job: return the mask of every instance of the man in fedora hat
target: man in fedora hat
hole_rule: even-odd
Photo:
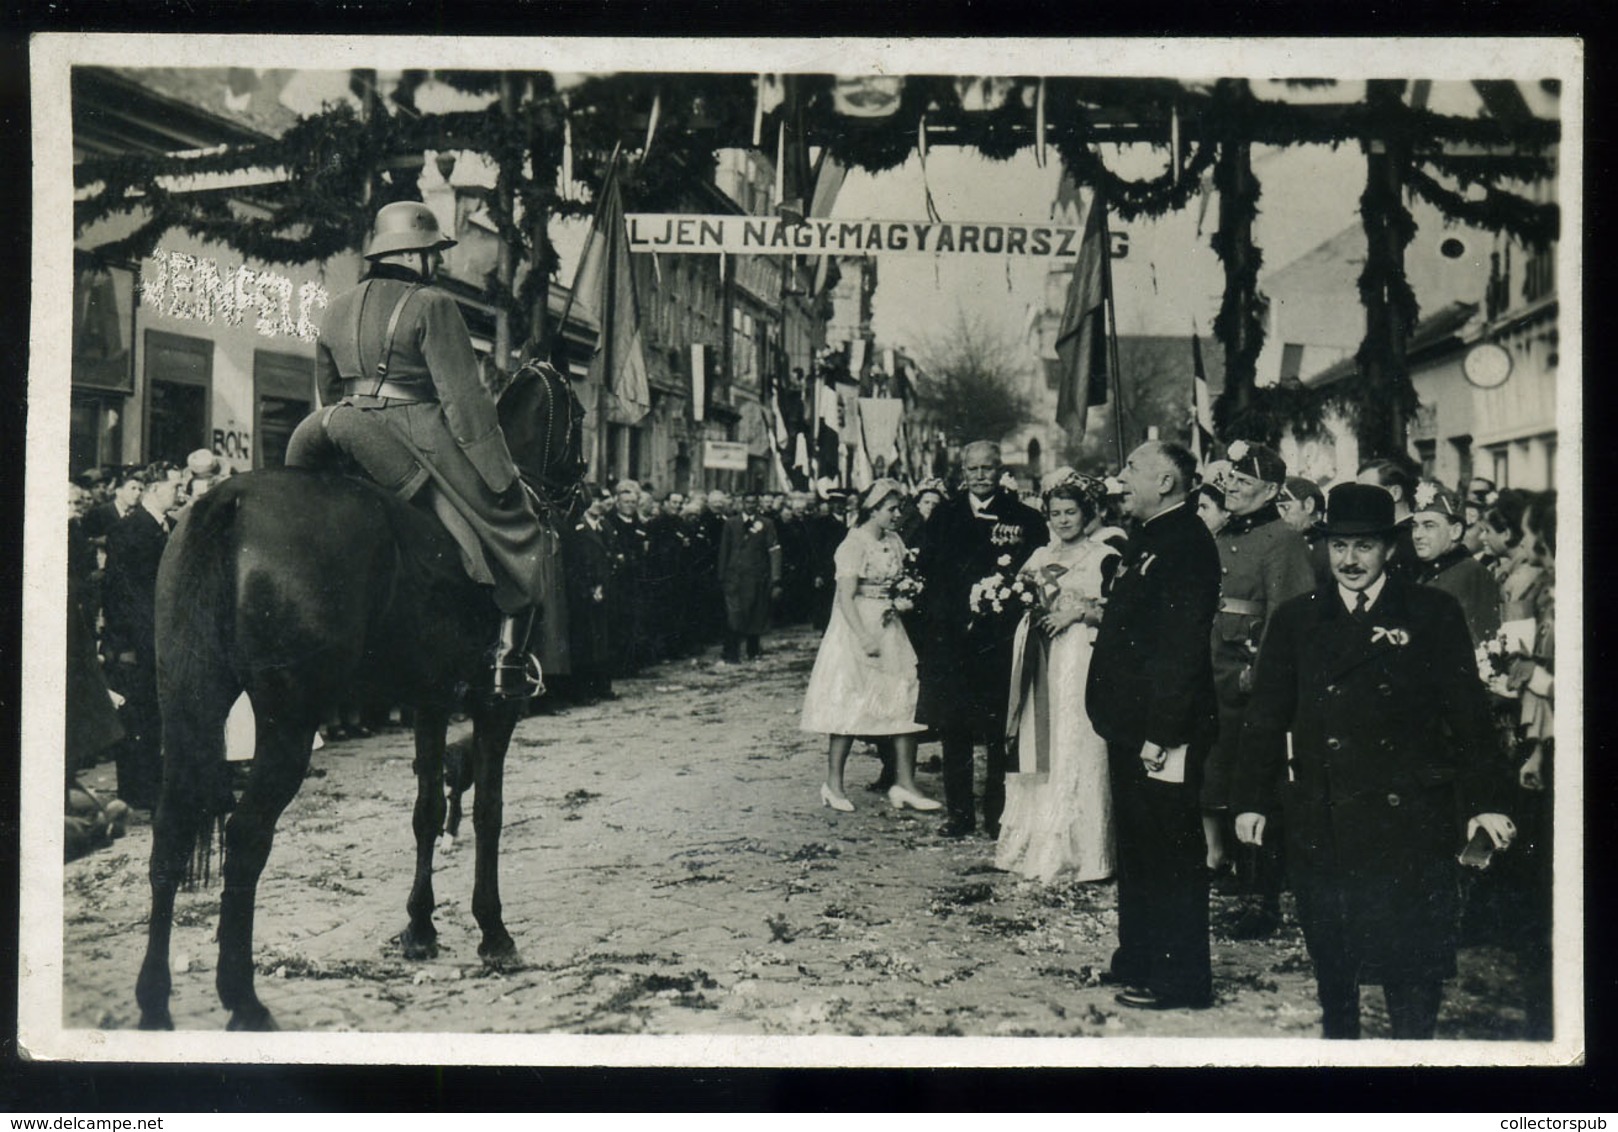
[[[1378,485],[1343,484],[1328,495],[1326,531],[1333,583],[1284,603],[1271,621],[1244,726],[1232,794],[1237,834],[1246,843],[1263,844],[1270,814],[1284,813],[1287,864],[1309,951],[1315,965],[1325,1038],[1359,1038],[1359,986],[1383,986],[1393,1038],[1432,1038],[1444,979],[1454,976],[1458,890],[1455,856],[1479,829],[1498,850],[1510,845],[1516,829],[1501,811],[1508,784],[1494,763],[1489,714],[1462,611],[1452,595],[1389,575],[1396,523],[1392,496]]]

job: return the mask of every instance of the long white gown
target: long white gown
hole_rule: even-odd
[[[1114,839],[1106,744],[1092,729],[1085,707],[1085,690],[1094,629],[1080,620],[1048,641],[1027,616],[1018,632],[1010,717],[1017,722],[1015,770],[1007,775],[1006,800],[995,857],[996,867],[1047,882],[1061,877],[1087,881],[1106,879],[1114,870]],[[1063,609],[1101,594],[1103,563],[1118,553],[1093,535],[1072,545],[1054,542],[1035,551],[1023,569],[1038,576],[1047,592],[1055,591],[1052,608]]]
[[[884,617],[889,605],[884,590],[901,575],[906,546],[892,531],[878,539],[857,527],[840,544],[834,556],[836,579],[856,578],[859,588],[853,606],[866,631],[880,639],[880,655],[869,657],[860,646],[861,634],[845,619],[840,602],[835,604],[808,683],[800,726],[805,731],[864,737],[910,733],[925,730],[914,718],[919,689],[916,657],[903,625],[897,617]]]

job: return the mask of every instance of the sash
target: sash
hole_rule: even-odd
[[[1006,728],[1007,741],[1016,745],[1018,764],[1015,772],[1029,774],[1048,774],[1051,724],[1051,709],[1048,680],[1049,663],[1048,656],[1049,643],[1043,635],[1035,630],[1032,615],[1025,614],[1018,625],[1013,644],[1013,660]],[[1021,727],[1026,723],[1033,727],[1032,744],[1018,742]]]

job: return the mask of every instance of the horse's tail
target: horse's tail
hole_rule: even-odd
[[[236,484],[227,484],[193,501],[172,535],[160,564],[156,590],[155,619],[157,680],[163,727],[164,797],[185,808],[184,820],[195,828],[195,847],[188,864],[185,883],[210,882],[215,839],[223,862],[223,818],[234,805],[229,766],[225,759],[225,721],[243,686],[234,658],[236,614],[236,526],[242,499]]]

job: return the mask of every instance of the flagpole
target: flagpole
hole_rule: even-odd
[[[1113,396],[1115,404],[1115,434],[1119,470],[1124,466],[1125,452],[1122,419],[1122,374],[1119,368],[1114,294],[1111,267],[1111,247],[1105,200],[1098,192],[1097,206],[1101,208],[1103,287],[1105,308],[1107,312],[1109,363],[1114,382]]]
[[[590,250],[598,232],[607,197],[606,189],[612,185],[616,177],[621,143],[617,143],[612,154],[607,175],[603,182],[603,191],[596,203],[596,211],[586,237],[575,272],[574,285],[570,287],[559,324],[560,330],[557,341],[558,345],[553,347],[552,362],[556,361],[556,350],[564,344],[566,323],[576,296],[578,275],[587,261]],[[560,367],[566,373],[565,359],[564,365]]]

